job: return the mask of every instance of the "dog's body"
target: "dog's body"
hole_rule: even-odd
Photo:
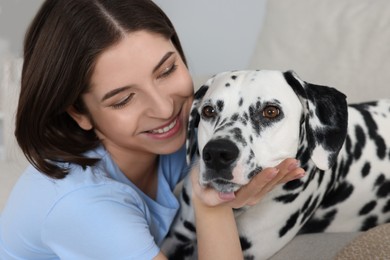
[[[201,185],[212,187],[222,192],[233,192],[249,182],[252,177],[266,167],[276,166],[279,162],[288,157],[299,159],[306,172],[305,177],[276,187],[257,205],[237,210],[236,217],[243,251],[246,259],[267,259],[283,247],[298,233],[319,232],[342,232],[366,230],[381,223],[390,222],[390,100],[385,100],[348,106],[343,94],[332,88],[310,84],[299,79],[293,72],[263,71],[237,71],[221,73],[212,78],[196,93],[189,124],[188,157],[194,155],[196,127],[198,138],[200,181]],[[171,259],[193,258],[196,254],[196,237],[193,211],[189,198],[191,184],[187,181],[182,191],[181,198],[182,206],[174,225],[162,248]]]

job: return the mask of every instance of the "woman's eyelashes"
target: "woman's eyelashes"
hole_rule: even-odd
[[[117,102],[115,104],[111,105],[112,108],[117,109],[123,108],[125,106],[130,102],[134,95],[134,93],[130,93],[130,94],[125,96],[125,97],[121,99]]]
[[[160,79],[165,78],[172,74],[177,68],[177,66],[174,62],[173,64],[167,67],[165,67],[161,73],[157,78]]]

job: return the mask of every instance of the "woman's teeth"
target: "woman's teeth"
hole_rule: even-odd
[[[170,124],[167,126],[163,128],[152,130],[151,133],[156,134],[162,134],[167,132],[171,130],[176,124],[177,123],[177,119],[175,120]]]

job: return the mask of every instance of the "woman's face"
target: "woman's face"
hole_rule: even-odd
[[[133,153],[140,153],[167,154],[178,150],[184,143],[186,137],[187,121],[193,97],[193,84],[186,66],[171,41],[158,34],[142,31],[138,31],[129,34],[118,43],[102,53],[97,60],[91,79],[91,90],[82,96],[90,115],[82,115],[77,121],[82,128],[87,129],[93,127],[97,135],[109,152],[114,155]]]

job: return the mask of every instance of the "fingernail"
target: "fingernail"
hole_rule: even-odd
[[[297,160],[296,161],[292,163],[288,166],[288,170],[293,170],[299,167],[300,166],[300,162],[301,161]]]
[[[295,179],[299,179],[305,176],[305,172],[300,172],[302,173],[298,173],[295,177]]]

